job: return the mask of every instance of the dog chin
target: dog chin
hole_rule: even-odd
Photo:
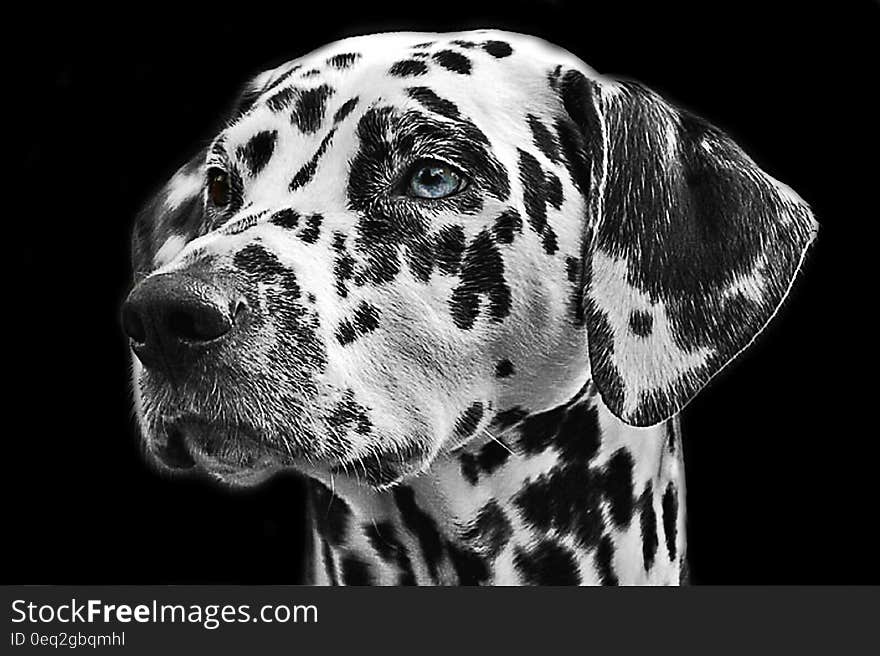
[[[225,426],[193,417],[180,417],[164,420],[154,436],[148,442],[147,450],[156,464],[165,471],[173,473],[200,473],[234,487],[250,487],[262,483],[278,472],[293,468],[293,455],[276,450],[247,428],[236,426]]]

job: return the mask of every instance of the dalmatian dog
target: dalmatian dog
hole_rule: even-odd
[[[232,486],[251,486],[282,470],[297,470],[310,480],[310,579],[315,584],[677,584],[686,574],[685,491],[678,414],[700,389],[755,338],[782,303],[818,228],[807,205],[793,191],[764,172],[722,132],[635,82],[604,78],[571,54],[529,36],[484,30],[453,34],[391,33],[348,38],[254,77],[216,137],[177,172],[138,216],[133,235],[134,286],[121,311],[132,354],[134,400],[147,454],[164,470],[205,472]]]

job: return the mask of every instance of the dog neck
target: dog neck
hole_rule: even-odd
[[[334,479],[332,489],[313,479],[310,488],[312,555],[307,567],[314,583],[335,585],[618,584],[678,584],[685,556],[683,464],[677,418],[650,428],[636,428],[623,424],[608,411],[590,385],[566,404],[539,414],[511,413],[493,422],[491,431],[435,461],[427,472],[385,491],[374,491],[347,479]]]

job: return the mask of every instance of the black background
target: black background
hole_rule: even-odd
[[[728,131],[762,167],[794,188],[812,205],[823,227],[790,300],[752,348],[697,397],[684,414],[691,567],[695,583],[876,583],[878,453],[873,380],[876,280],[866,277],[873,264],[868,226],[877,221],[877,163],[868,143],[876,121],[873,93],[880,75],[869,54],[880,32],[876,3],[765,5],[705,3],[703,9],[663,9],[618,2],[601,11],[591,3],[509,2],[499,6],[415,1],[405,4],[285,3],[288,8],[210,7],[185,15],[141,5],[116,13],[48,12],[7,20],[7,31],[22,41],[7,58],[6,106],[22,116],[5,126],[6,156],[22,179],[5,193],[6,249],[14,266],[6,275],[7,367],[4,420],[4,583],[297,582],[302,542],[301,484],[291,476],[254,491],[233,493],[199,481],[163,478],[143,464],[131,414],[126,346],[118,327],[118,307],[129,285],[127,232],[138,207],[214,128],[247,76],[343,36],[391,29],[451,30],[492,26],[540,35],[576,53],[597,71],[636,79]]]

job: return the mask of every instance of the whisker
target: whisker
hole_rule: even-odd
[[[491,439],[502,447],[512,455],[516,455],[512,449],[485,428],[483,428],[482,431],[484,433]]]

